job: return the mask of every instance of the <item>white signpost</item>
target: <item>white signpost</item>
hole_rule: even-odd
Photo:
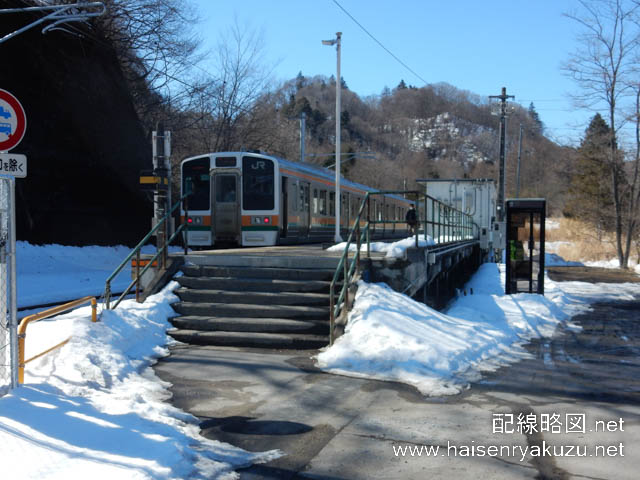
[[[25,155],[8,152],[19,144],[26,131],[26,117],[22,104],[10,93],[0,88],[0,354],[0,396],[7,387],[14,388],[18,385],[18,361],[16,267],[15,179],[27,177],[27,159]],[[2,370],[6,364],[10,364],[10,372]]]

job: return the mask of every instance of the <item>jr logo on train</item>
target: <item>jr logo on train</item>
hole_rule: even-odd
[[[182,193],[192,192],[180,214],[188,226],[187,241],[190,247],[210,247],[233,244],[243,246],[256,246],[333,241],[335,229],[335,193],[334,172],[323,168],[289,161],[267,155],[247,152],[224,152],[207,154],[185,159],[181,162]],[[370,211],[371,219],[390,221],[376,225],[377,236],[396,236],[407,235],[406,225],[391,222],[403,219],[412,202],[396,195],[380,195],[371,200]],[[370,187],[341,179],[340,220],[341,235],[345,238],[354,222],[366,193],[376,191]],[[363,217],[362,226],[367,221]]]

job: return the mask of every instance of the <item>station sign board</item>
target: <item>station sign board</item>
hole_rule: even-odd
[[[4,153],[0,153],[0,174],[9,175],[18,178],[25,178],[27,175],[27,156],[20,154]]]

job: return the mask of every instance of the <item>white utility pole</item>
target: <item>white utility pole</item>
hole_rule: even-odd
[[[341,153],[341,75],[340,71],[341,55],[341,32],[336,32],[336,39],[330,40],[323,40],[321,44],[331,46],[336,45],[337,49],[337,67],[336,90],[336,167],[335,186],[336,190],[335,195],[335,217],[336,221],[334,242],[343,242],[340,233],[340,181],[341,165],[340,161]]]

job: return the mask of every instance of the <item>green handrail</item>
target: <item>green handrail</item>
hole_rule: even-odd
[[[131,260],[134,255],[139,255],[140,250],[149,240],[158,229],[164,224],[168,224],[168,219],[170,219],[172,214],[192,192],[188,192],[179,199],[166,214],[149,232],[136,246],[106,280],[105,291],[104,295],[105,299],[105,305],[106,309],[111,309],[110,303],[111,297],[111,282],[124,268]],[[174,240],[178,233],[182,232],[185,224],[181,224],[180,226],[172,236],[156,254],[153,258],[137,276],[137,277],[121,295],[113,307],[114,309],[129,292],[134,285],[138,282],[140,278],[160,255],[166,251],[169,244]]]
[[[384,195],[399,194],[410,195],[416,199],[416,207],[419,207],[420,198],[424,199],[423,220],[418,219],[418,225],[423,224],[423,233],[425,237],[430,234],[435,244],[444,244],[474,239],[473,229],[474,225],[472,216],[454,208],[434,198],[417,191],[379,191],[377,192],[367,192],[349,233],[344,251],[340,258],[330,285],[330,345],[334,342],[335,319],[339,316],[344,305],[348,304],[348,288],[356,271],[359,270],[361,244],[366,241],[367,247],[367,257],[370,257],[371,225],[380,224],[405,224],[404,220],[371,219],[370,198],[375,195]],[[354,234],[357,247],[356,252],[352,260],[348,263],[349,248],[354,242]],[[335,288],[342,275],[343,282],[336,301]],[[365,206],[367,206],[367,222],[361,227],[361,219]],[[416,227],[415,236],[415,246],[419,245],[419,231]]]

